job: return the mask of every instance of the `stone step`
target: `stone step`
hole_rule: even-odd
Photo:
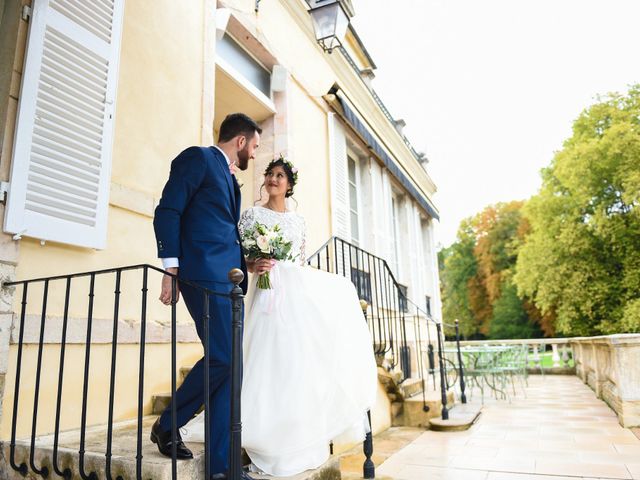
[[[171,396],[170,392],[161,393],[152,395],[152,414],[159,415],[169,406],[170,402]],[[185,367],[181,367],[179,371],[179,375],[177,381],[178,388],[188,373],[192,370],[192,366],[187,366]]]
[[[461,431],[469,429],[478,419],[482,410],[482,406],[477,404],[456,404],[449,412],[449,417],[446,421],[440,416],[431,418],[429,422],[431,430],[438,431]]]
[[[180,374],[178,382],[182,382],[188,373],[192,370],[192,366],[185,366],[180,368]]]
[[[294,476],[286,477],[286,480],[341,480],[340,461],[339,457],[332,456],[328,461],[317,469],[306,471]],[[252,472],[251,477],[258,480],[273,480],[276,478],[284,478],[282,477],[275,477],[267,475],[261,475],[253,473]]]
[[[159,415],[169,406],[171,398],[171,392],[166,392],[168,393],[164,393],[156,394],[152,395],[152,415]]]
[[[132,480],[136,478],[137,422],[133,420],[114,424],[112,447],[111,478],[115,479],[120,477],[124,480]],[[155,415],[143,418],[142,449],[142,479],[147,480],[171,480],[171,459],[160,454],[155,446],[149,439],[151,427],[155,420]],[[99,426],[86,429],[85,442],[84,473],[95,472],[100,480],[107,478],[105,457],[107,426]],[[68,467],[72,473],[71,480],[81,480],[79,469],[79,456],[80,432],[79,430],[59,433],[58,463],[62,471]],[[194,454],[194,459],[177,461],[177,478],[181,480],[201,480],[204,475],[204,445],[200,443],[187,443]],[[289,478],[288,480],[340,480],[339,458],[331,457],[325,464],[315,470],[310,470]],[[46,466],[49,470],[49,478],[59,478],[52,469],[53,447],[53,434],[36,438],[35,465],[39,468]],[[8,442],[3,442],[2,449],[5,461],[0,462],[0,478],[10,480],[42,480],[41,476],[30,471],[26,477],[15,471],[9,465],[10,448]],[[15,458],[18,465],[24,462],[29,465],[30,444],[28,440],[17,440],[16,445]],[[272,478],[253,474],[253,478]]]
[[[419,394],[423,392],[423,381],[418,378],[410,378],[403,381],[400,385],[400,389],[405,399],[407,399]]]
[[[133,420],[114,424],[112,447],[111,478],[120,476],[123,480],[136,479],[137,421]],[[149,439],[151,427],[156,417],[152,416],[143,418],[142,449],[142,479],[171,480],[171,459],[161,455]],[[85,473],[94,471],[100,480],[107,478],[105,454],[107,426],[87,428],[85,439],[85,455],[84,467]],[[81,480],[79,469],[79,458],[80,430],[75,430],[61,433],[59,438],[58,463],[62,470],[70,468],[73,480]],[[204,474],[204,463],[203,444],[194,443],[189,445],[195,455],[193,460],[178,462],[178,479],[201,479]],[[49,478],[57,478],[52,468],[53,448],[53,434],[36,438],[35,463],[38,468],[45,466],[49,469],[50,474]],[[41,477],[30,472],[24,477],[9,466],[9,444],[4,442],[2,448],[6,462],[2,462],[0,478],[12,480],[28,479],[33,480],[41,480]],[[16,441],[16,463],[29,463],[29,441]]]
[[[425,393],[426,401],[426,412],[422,394],[407,399],[402,403],[402,407],[392,421],[392,426],[399,426],[428,428],[430,419],[441,415],[442,403],[439,391],[428,391]],[[447,405],[451,407],[454,403],[454,394],[450,390],[447,395]]]

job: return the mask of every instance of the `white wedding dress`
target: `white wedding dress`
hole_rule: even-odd
[[[244,371],[241,406],[242,426],[242,444],[255,466],[267,474],[278,476],[289,476],[320,466],[328,459],[330,440],[346,443],[363,441],[368,428],[365,412],[376,403],[377,373],[371,340],[354,285],[344,277],[320,271],[305,265],[305,223],[303,217],[294,212],[279,213],[262,207],[253,207],[242,213],[240,225],[241,231],[256,222],[271,226],[279,223],[284,237],[292,241],[294,254],[298,258],[293,262],[278,262],[270,274],[272,290],[256,289],[256,275],[251,283],[246,305],[244,339]],[[184,441],[203,441],[204,415],[200,414],[180,430]]]

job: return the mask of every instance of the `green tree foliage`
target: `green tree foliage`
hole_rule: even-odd
[[[627,95],[611,94],[584,111],[574,123],[573,133],[542,174],[543,182],[540,192],[528,201],[524,211],[530,223],[530,231],[519,250],[514,280],[520,295],[530,297],[538,308],[549,317],[557,332],[568,335],[589,335],[640,331],[640,85],[632,86]]]
[[[489,338],[496,339],[531,338],[540,336],[540,327],[536,323],[538,317],[530,317],[524,302],[517,296],[517,288],[510,282],[504,282],[500,295],[493,304],[493,311],[489,331]]]
[[[462,222],[456,243],[440,252],[443,316],[450,324],[455,318],[459,319],[462,334],[467,338],[525,338],[541,335],[537,324],[542,319],[535,306],[518,298],[512,281],[519,245],[528,225],[521,213],[522,202],[511,202],[489,206],[472,218]]]
[[[445,321],[449,322],[456,318],[460,321],[461,334],[466,338],[477,338],[480,332],[479,326],[475,319],[470,303],[467,288],[469,280],[475,277],[477,269],[477,263],[473,253],[475,242],[472,229],[469,221],[463,221],[457,233],[458,240],[449,247],[440,250],[438,254],[440,269],[440,278],[442,294],[443,314]]]

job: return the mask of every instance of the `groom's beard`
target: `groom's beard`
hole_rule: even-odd
[[[240,170],[245,171],[248,167],[249,159],[250,159],[249,155],[248,146],[245,146],[242,150],[238,152],[238,160],[237,165]]]

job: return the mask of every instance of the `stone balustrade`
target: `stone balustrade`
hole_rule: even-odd
[[[603,400],[617,413],[620,424],[625,427],[640,427],[640,334],[620,334],[614,335],[591,337],[579,337],[569,339],[573,349],[577,375],[594,390],[597,396]]]

